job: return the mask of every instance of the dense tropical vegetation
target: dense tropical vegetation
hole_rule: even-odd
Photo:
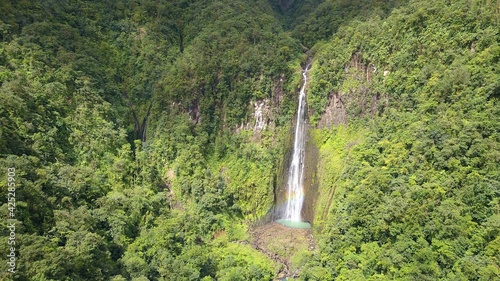
[[[319,120],[329,94],[339,94],[345,101],[344,108],[349,126],[316,131],[315,136],[323,157],[320,161],[321,191],[330,195],[317,207],[318,229],[321,234],[321,252],[316,261],[310,264],[305,278],[330,280],[494,280],[500,277],[499,210],[500,186],[499,143],[500,115],[499,92],[500,81],[499,4],[477,1],[417,1],[395,11],[386,19],[374,18],[362,22],[356,21],[340,28],[328,44],[318,50],[309,98]],[[361,117],[374,114],[378,116],[370,120]]]
[[[31,1],[0,1],[0,143],[2,222],[0,254],[6,262],[9,251],[7,168],[16,168],[16,274],[8,273],[5,261],[0,278],[6,280],[273,280],[281,266],[251,246],[250,227],[271,211],[287,157],[301,67],[310,55],[313,59],[308,95],[311,140],[320,149],[316,172],[318,190],[314,207],[313,231],[318,247],[315,251],[301,251],[292,260],[301,280],[495,280],[500,278],[500,6],[495,0],[348,1],[341,0],[283,1],[205,0]]]

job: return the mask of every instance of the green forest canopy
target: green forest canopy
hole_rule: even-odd
[[[314,233],[319,249],[295,260],[302,280],[494,280],[500,278],[500,6],[498,1],[465,0],[453,1],[345,1],[341,0],[309,1],[148,1],[0,1],[0,163],[4,172],[10,166],[16,168],[16,252],[18,260],[16,274],[0,271],[1,280],[273,280],[279,269],[268,257],[249,246],[249,227],[271,209],[285,158],[302,66],[308,55],[313,57],[308,94],[311,139],[319,150],[317,173],[318,193],[314,208]],[[254,130],[254,102],[266,102],[268,127],[262,131]],[[0,255],[8,255],[7,201],[0,209],[4,224],[0,240]],[[0,174],[2,198],[8,198],[7,172]]]

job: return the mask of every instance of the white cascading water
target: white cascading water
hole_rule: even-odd
[[[309,66],[306,67],[302,74],[304,81],[303,85],[300,91],[298,107],[296,127],[295,131],[293,152],[292,159],[289,169],[288,180],[288,197],[285,215],[284,219],[292,221],[301,221],[301,211],[304,199],[304,191],[303,187],[304,173],[305,147],[306,125],[306,97],[307,73],[309,70]]]

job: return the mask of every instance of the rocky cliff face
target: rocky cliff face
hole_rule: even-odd
[[[343,95],[339,93],[331,93],[328,98],[328,102],[323,115],[318,123],[318,127],[323,128],[329,128],[333,125],[347,124],[347,113]]]
[[[348,123],[349,119],[369,115],[376,115],[382,112],[388,105],[388,94],[378,92],[372,86],[374,77],[380,71],[375,65],[366,63],[360,56],[354,54],[351,58],[350,62],[344,68],[343,82],[341,83],[340,90],[335,92],[331,92],[328,98],[328,102],[322,115],[318,123],[318,128],[327,128]],[[383,77],[390,75],[389,71],[383,71]]]
[[[249,104],[251,114],[249,118],[244,122],[239,125],[236,129],[236,131],[244,130],[248,130],[252,129],[255,135],[265,130],[269,127],[272,129],[275,125],[275,119],[278,115],[283,101],[284,94],[283,89],[283,85],[285,81],[285,75],[281,74],[277,79],[270,98],[265,98],[253,101]]]
[[[259,100],[254,102],[254,110],[253,117],[255,121],[255,123],[253,129],[254,132],[259,132],[265,129],[266,129],[270,119],[270,100],[266,98],[267,99]]]

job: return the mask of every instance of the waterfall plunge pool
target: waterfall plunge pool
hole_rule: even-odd
[[[275,221],[289,228],[306,229],[311,229],[311,223],[302,221],[301,212],[304,199],[304,190],[303,186],[304,178],[305,143],[307,131],[307,113],[306,97],[307,75],[309,70],[310,64],[307,64],[302,74],[304,81],[300,91],[298,105],[296,126],[295,130],[293,152],[288,175],[288,198],[284,218]]]
[[[311,225],[309,222],[297,221],[288,220],[284,219],[280,219],[280,220],[275,221],[287,227],[293,228],[304,229],[311,229]]]

